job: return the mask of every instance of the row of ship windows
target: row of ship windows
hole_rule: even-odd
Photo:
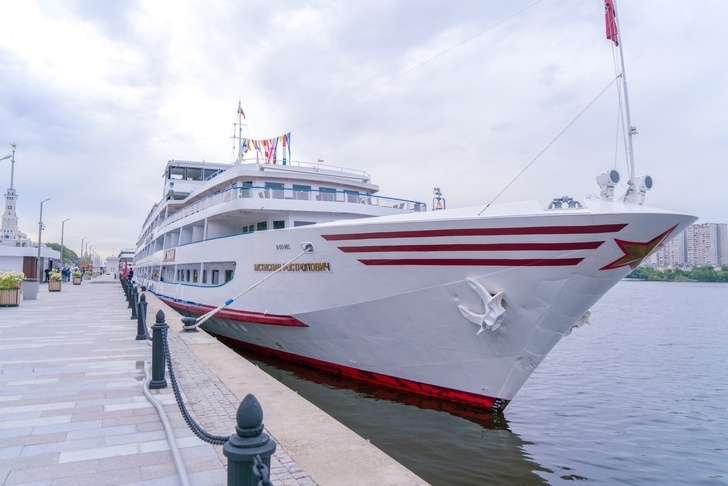
[[[208,271],[205,269],[200,273],[198,269],[178,269],[176,273],[176,281],[179,282],[195,283],[208,284]],[[220,285],[221,270],[214,269],[210,271],[210,279],[209,284],[214,285]],[[234,269],[225,269],[223,274],[225,283],[231,281],[234,275]]]

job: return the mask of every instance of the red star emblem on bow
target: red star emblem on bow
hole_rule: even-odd
[[[630,268],[634,269],[648,256],[654,252],[663,241],[670,235],[677,225],[647,242],[633,242],[617,239],[615,237],[615,242],[623,252],[625,254],[611,263],[601,268],[600,270],[614,269],[628,265]]]

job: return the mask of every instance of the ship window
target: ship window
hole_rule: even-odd
[[[280,183],[266,182],[265,185],[265,189],[270,190],[272,198],[280,199],[284,197],[284,184]]]
[[[203,270],[202,273],[202,284],[206,284],[207,282],[207,270]]]
[[[316,224],[315,222],[305,221],[294,221],[294,227],[311,225]]]
[[[186,270],[185,281],[189,282],[190,280],[190,270],[188,270],[190,269]]]
[[[198,282],[198,270],[193,270],[193,282],[196,283]]]
[[[169,179],[180,180],[185,178],[185,167],[174,166],[170,166],[169,169],[168,177]]]
[[[317,199],[325,201],[334,201],[336,190],[333,188],[323,187],[319,187],[319,191],[320,193],[318,197],[317,195]]]
[[[261,222],[258,222],[256,226],[256,230],[259,231],[263,231],[267,230],[267,222],[265,221]]]
[[[225,282],[229,282],[233,277],[233,270],[225,270]]]
[[[255,228],[254,225],[246,225],[242,227],[242,233],[250,233],[254,232]]]
[[[207,180],[211,178],[221,172],[220,170],[210,169],[204,169],[203,171],[204,175],[204,179]]]
[[[215,285],[219,284],[219,270],[212,270],[211,273],[211,282],[214,286]]]
[[[187,180],[198,181],[202,180],[202,169],[200,168],[194,168],[191,167],[187,168]]]
[[[294,199],[303,200],[308,200],[310,196],[311,186],[294,184],[292,187],[294,196]]]
[[[357,191],[345,190],[344,193],[346,194],[347,202],[352,202],[356,203],[359,202],[359,194]]]
[[[273,221],[273,229],[281,229],[285,228],[285,221]]]

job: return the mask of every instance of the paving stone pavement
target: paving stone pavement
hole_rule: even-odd
[[[145,341],[136,340],[136,321],[132,319],[119,283],[109,277],[101,277],[77,286],[65,283],[61,292],[49,292],[42,283],[37,300],[22,300],[19,307],[0,307],[0,470],[0,485],[181,485],[157,410],[143,396],[144,365],[151,357],[151,346]],[[175,371],[186,402],[195,420],[210,433],[228,436],[234,429],[234,417],[240,402],[194,354],[189,351],[175,332],[168,332],[169,343]],[[162,404],[172,426],[191,485],[226,485],[226,463],[221,446],[212,446],[195,437],[184,422],[169,387],[151,392]],[[294,462],[280,443],[271,461],[271,479],[277,486],[314,485],[314,481]],[[150,297],[149,326],[155,313],[164,304]],[[170,320],[174,316],[165,310]]]

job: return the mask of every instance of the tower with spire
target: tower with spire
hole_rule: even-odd
[[[0,161],[11,157],[11,171],[10,186],[5,194],[5,204],[2,219],[2,229],[0,235],[0,245],[4,246],[23,247],[31,246],[31,242],[27,235],[18,229],[18,219],[16,211],[16,206],[18,197],[14,187],[14,169],[16,144],[12,142],[12,154],[4,157]]]

